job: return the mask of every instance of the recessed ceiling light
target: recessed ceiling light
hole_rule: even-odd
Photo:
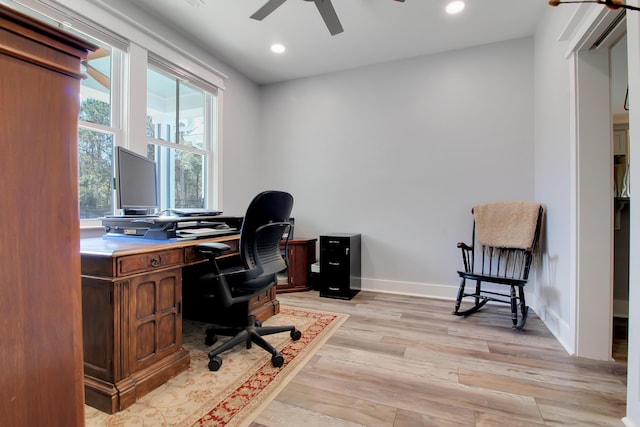
[[[465,8],[465,4],[464,1],[451,1],[446,7],[446,12],[449,14],[456,14],[460,12]]]
[[[286,49],[284,45],[276,43],[271,45],[271,50],[273,53],[280,54],[284,53]]]

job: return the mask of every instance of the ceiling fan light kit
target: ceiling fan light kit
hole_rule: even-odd
[[[331,35],[335,35],[343,32],[344,31],[336,12],[331,1],[332,0],[303,0],[309,2],[314,2],[321,16]],[[264,5],[253,14],[249,18],[261,21],[283,4],[287,0],[269,0]],[[404,2],[404,0],[393,0],[399,2]]]

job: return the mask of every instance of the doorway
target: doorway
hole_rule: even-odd
[[[614,199],[612,145],[611,70],[610,49],[626,33],[626,20],[624,10],[613,11],[605,8],[596,8],[588,17],[588,31],[579,31],[571,41],[572,49],[568,57],[572,66],[571,75],[575,96],[570,107],[574,112],[571,125],[575,164],[571,164],[574,172],[575,225],[572,251],[576,259],[574,313],[576,337],[576,355],[599,360],[611,360],[612,355],[614,323],[613,318],[614,235],[613,231],[614,217],[613,203]]]
[[[610,101],[613,127],[612,132],[613,137],[612,145],[613,183],[614,192],[613,203],[613,295],[612,358],[617,361],[626,361],[628,344],[629,284],[630,188],[629,181],[630,160],[629,151],[629,122],[627,40],[625,34],[609,48],[611,91]]]

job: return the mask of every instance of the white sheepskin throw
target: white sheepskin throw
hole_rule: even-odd
[[[527,249],[532,247],[534,239],[538,216],[541,205],[535,202],[527,201],[500,201],[474,206],[473,213],[476,224],[476,238],[478,243],[482,245],[505,248],[516,248]]]

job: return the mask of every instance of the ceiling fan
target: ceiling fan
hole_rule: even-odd
[[[303,0],[306,1],[313,1],[315,4],[329,31],[333,35],[343,32],[343,28],[340,22],[333,6],[330,0]],[[260,9],[249,17],[256,20],[262,20],[283,4],[287,0],[268,0]],[[404,0],[394,0],[400,2],[404,2]]]

